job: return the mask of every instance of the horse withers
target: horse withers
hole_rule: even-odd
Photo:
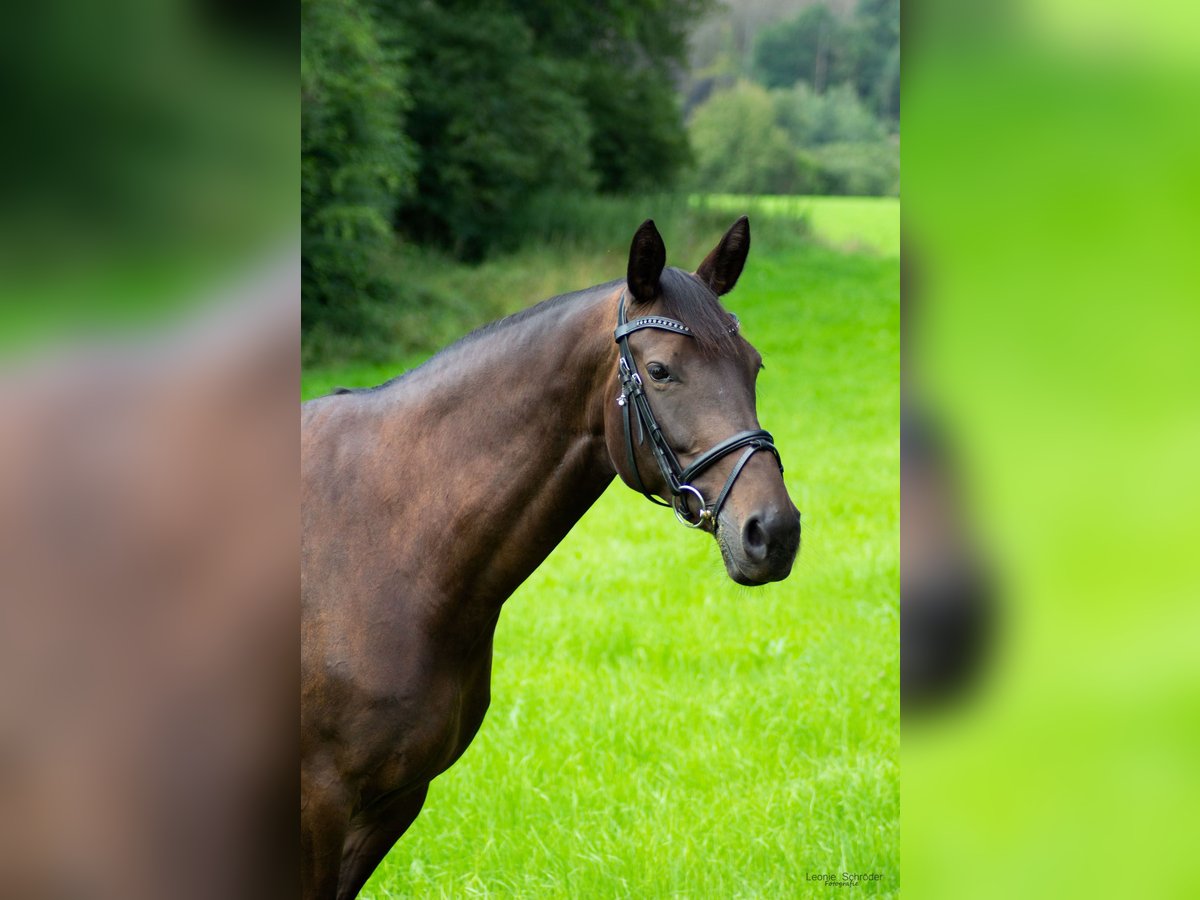
[[[732,580],[754,586],[786,578],[800,546],[800,518],[785,489],[778,450],[755,416],[755,382],[762,360],[717,299],[734,288],[750,247],[749,223],[742,216],[693,274],[665,265],[665,245],[651,220],[633,236],[626,278],[556,298],[476,331],[403,376],[375,388],[341,392],[306,403],[302,415],[302,645],[301,760],[302,875],[305,898],[352,898],[419,812],[431,780],[457,761],[480,727],[489,703],[493,637],[503,603],[558,544],[616,476],[657,503],[673,506],[682,523],[713,534]]]

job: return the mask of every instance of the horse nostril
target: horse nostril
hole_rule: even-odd
[[[745,522],[742,533],[744,549],[748,557],[756,561],[761,561],[765,559],[768,553],[769,540],[767,531],[758,515],[752,515]]]

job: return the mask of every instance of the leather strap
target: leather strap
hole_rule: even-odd
[[[641,391],[640,377],[634,372],[630,372],[622,358],[620,375],[622,383],[622,418],[628,464],[633,476],[637,489],[650,500],[658,505],[667,506],[671,504],[656,497],[648,491],[640,475],[632,434],[631,419],[633,405],[631,401],[635,391]],[[640,413],[638,417],[639,437],[639,444],[644,443],[644,430]]]
[[[747,449],[732,469],[721,492],[712,507],[711,517],[715,521],[738,476],[755,452],[765,447],[755,444]],[[774,450],[773,445],[769,448]],[[782,473],[782,464],[780,468]]]
[[[617,402],[622,408],[622,418],[628,464],[636,487],[648,499],[659,505],[675,506],[677,516],[686,524],[698,527],[706,522],[714,523],[736,480],[752,456],[760,450],[770,450],[783,472],[780,455],[769,432],[759,429],[740,432],[722,441],[701,455],[686,468],[682,467],[662,432],[652,410],[628,342],[628,336],[639,329],[652,328],[690,336],[692,331],[681,322],[661,316],[649,316],[627,321],[625,306],[626,295],[623,291],[618,308],[618,323],[613,335],[620,351],[618,375],[622,392]],[[641,478],[633,440],[631,420],[636,412],[639,429],[639,444],[643,444],[648,433],[653,454],[666,484],[676,502],[667,502],[651,494]],[[745,451],[734,466],[714,504],[708,506],[691,481],[726,455],[744,447]],[[704,505],[696,524],[680,515],[678,501],[686,493],[697,496]],[[733,317],[732,333],[738,329],[737,318]]]
[[[677,321],[663,317],[643,317],[618,325],[614,332],[614,339],[618,342],[629,334],[644,328],[652,328],[671,331],[690,336],[692,331],[685,325]]]
[[[741,432],[719,443],[696,459],[680,475],[681,482],[688,483],[724,456],[744,446],[752,445],[755,450],[768,449],[776,456],[782,472],[782,463],[770,433],[764,430],[754,430]]]

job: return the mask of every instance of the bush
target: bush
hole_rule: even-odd
[[[890,141],[870,143],[831,143],[812,149],[811,153],[820,166],[824,185],[823,193],[848,195],[895,196],[899,194],[899,180],[900,164],[898,143]]]
[[[752,198],[709,198],[672,194],[622,196],[547,192],[530,198],[508,227],[521,246],[514,254],[494,254],[479,263],[466,264],[436,250],[409,245],[398,248],[388,264],[405,285],[405,304],[372,304],[363,311],[364,327],[352,335],[318,326],[302,334],[302,358],[305,365],[352,360],[386,363],[431,352],[483,323],[525,307],[536,300],[624,276],[629,243],[638,223],[651,216],[667,242],[669,263],[686,268],[696,267],[740,213],[750,215],[757,252],[793,247],[810,236],[808,219]]]
[[[755,83],[741,82],[726,90],[714,93],[695,111],[690,129],[696,163],[694,183],[697,190],[718,193],[895,195],[899,189],[899,147],[847,83],[820,95],[802,83],[786,90],[768,91]]]
[[[695,160],[694,182],[697,190],[708,192],[737,193],[794,193],[798,187],[797,159],[787,133],[777,124],[774,105],[768,92],[758,84],[742,81],[727,90],[715,93],[695,111],[689,129]]]
[[[850,84],[837,85],[821,95],[802,82],[790,88],[771,92],[777,120],[797,146],[810,146],[831,143],[872,143],[882,141],[887,135],[883,125],[860,99]]]
[[[829,180],[820,160],[812,153],[804,149],[797,150],[794,157],[795,173],[795,193],[809,195],[821,195],[831,193]]]
[[[704,195],[691,197],[678,193],[612,196],[546,194],[534,199],[513,223],[521,237],[523,247],[539,254],[568,254],[579,252],[613,257],[615,265],[606,277],[619,277],[624,274],[624,254],[638,224],[648,217],[653,219],[667,246],[671,265],[696,265],[712,248],[717,238],[726,231],[738,214],[747,213],[760,228],[754,239],[756,243],[777,239],[786,247],[809,235],[808,221],[799,215],[780,216],[766,205],[742,198],[734,211],[727,203],[706,203]],[[763,227],[767,219],[771,220],[769,227]]]

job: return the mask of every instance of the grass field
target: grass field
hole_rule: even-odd
[[[898,255],[900,243],[900,203],[898,198],[859,197],[759,196],[751,200],[754,207],[769,215],[808,217],[814,233],[822,241],[847,252],[869,252],[885,255]],[[710,207],[724,209],[737,213],[747,206],[746,198],[736,195],[706,195],[702,201]]]
[[[616,483],[544,564],[508,602],[497,633],[492,708],[477,739],[459,763],[433,783],[424,812],[366,887],[366,897],[753,897],[826,896],[831,889],[808,875],[850,872],[882,875],[853,889],[864,895],[895,896],[899,890],[898,529],[899,247],[878,243],[897,207],[885,199],[875,208],[873,251],[849,254],[814,242],[782,247],[757,242],[738,287],[726,300],[767,362],[760,382],[759,417],[783,451],[788,488],[804,515],[803,549],[789,581],[753,590],[729,582],[711,538],[679,527],[672,516]],[[374,384],[418,360],[410,357],[385,366],[343,366],[305,372],[305,397],[337,384]],[[561,278],[595,271],[594,282],[623,273],[622,254],[598,256],[560,271]],[[835,203],[818,210],[805,198],[817,226],[853,231]],[[542,271],[535,276],[548,293],[587,284],[556,284]],[[871,217],[861,200],[852,217]]]

